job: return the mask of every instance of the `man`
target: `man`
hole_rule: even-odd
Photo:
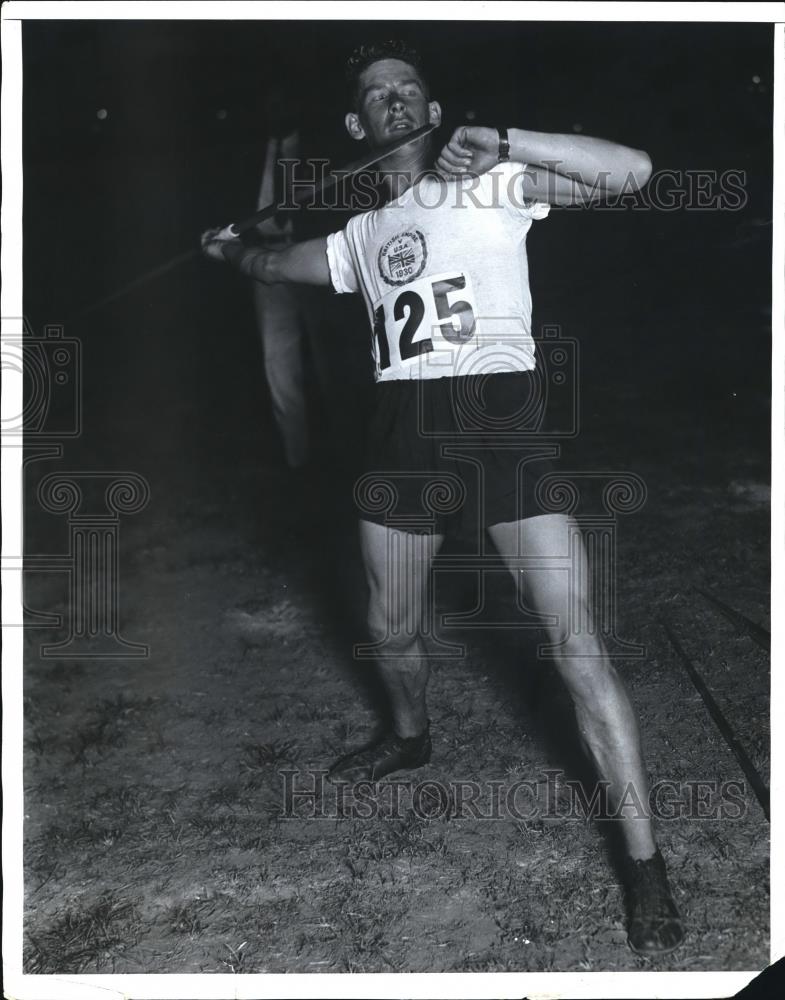
[[[291,471],[317,467],[325,455],[334,477],[336,465],[347,471],[353,469],[360,446],[360,432],[367,396],[368,368],[353,339],[340,335],[348,324],[357,325],[356,305],[338,300],[326,290],[305,284],[265,284],[255,281],[252,286],[255,310],[273,416],[282,442],[285,461]],[[294,118],[302,114],[300,101],[276,87],[266,94],[266,117],[269,131],[258,198],[258,209],[283,203],[284,176],[283,161],[297,161],[302,154],[303,136]],[[307,214],[281,211],[257,225],[254,245],[268,250],[282,250],[297,240],[324,234],[342,223],[335,220],[335,213],[317,212]],[[317,432],[320,424],[328,429],[324,437]],[[341,443],[330,453],[329,442]]]
[[[310,328],[318,322],[312,303],[312,289],[300,294],[300,289],[282,284],[268,286],[256,281],[253,286],[254,303],[273,415],[281,436],[287,465],[292,469],[303,468],[309,457],[309,442],[304,363],[304,349]],[[281,199],[275,197],[275,183],[279,159],[296,159],[300,145],[298,132],[293,130],[280,138],[274,134],[268,139],[257,207],[261,209],[274,202],[278,204]],[[260,246],[269,249],[281,249],[293,243],[293,226],[291,218],[274,216],[257,226]]]
[[[600,778],[607,782],[609,804],[614,810],[631,785],[644,804],[649,798],[636,718],[625,689],[593,627],[572,628],[575,610],[590,623],[589,588],[584,572],[564,572],[575,552],[575,524],[543,507],[536,484],[551,467],[541,451],[525,454],[505,447],[492,431],[533,390],[536,356],[533,342],[525,238],[533,221],[547,216],[550,204],[571,204],[646,184],[652,167],[646,153],[590,137],[478,127],[458,128],[433,164],[427,137],[397,148],[379,164],[388,199],[385,207],[354,217],[343,231],[275,253],[247,251],[225,230],[209,230],[201,240],[207,256],[229,260],[244,273],[264,283],[300,281],[363,294],[372,324],[378,399],[369,431],[369,467],[388,475],[397,498],[396,515],[418,525],[414,531],[395,526],[371,503],[365,504],[360,523],[362,551],[370,591],[368,629],[379,650],[378,665],[390,702],[394,729],[376,744],[341,759],[331,772],[333,779],[377,780],[393,771],[427,764],[431,752],[426,697],[428,665],[420,633],[430,565],[454,519],[467,518],[486,529],[531,609],[547,618],[556,667],[573,699],[582,743]],[[440,123],[441,107],[430,99],[418,56],[399,42],[357,49],[348,63],[355,107],[344,119],[350,136],[380,150],[423,125]],[[628,941],[636,952],[657,956],[680,945],[684,932],[648,816],[623,814],[619,822],[626,850],[624,867],[630,914]],[[430,431],[435,424],[445,440],[460,436],[462,422],[455,399],[480,395],[488,402],[480,449],[479,485]],[[453,487],[462,500],[432,519],[429,531],[423,508],[422,474]]]

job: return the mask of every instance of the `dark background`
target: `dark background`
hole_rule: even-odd
[[[557,211],[533,229],[529,242],[535,330],[552,323],[580,342],[581,424],[616,435],[615,461],[630,467],[641,454],[670,464],[685,462],[700,478],[725,473],[699,461],[723,437],[767,472],[769,446],[772,26],[749,24],[541,23],[171,22],[25,22],[24,27],[24,250],[26,315],[36,335],[46,323],[59,323],[82,344],[83,434],[68,446],[71,460],[85,467],[133,469],[147,476],[159,498],[183,492],[229,460],[278,460],[247,283],[235,274],[198,258],[83,318],[79,310],[196,243],[203,228],[239,218],[254,209],[266,132],[265,95],[274,92],[276,112],[301,123],[309,151],[341,165],[359,154],[344,132],[343,62],[357,41],[399,36],[418,46],[428,67],[432,93],[446,110],[442,139],[473,110],[477,124],[509,123],[532,129],[600,135],[649,151],[656,170],[744,170],[748,200],[742,211]],[[368,342],[360,301],[342,304],[350,350],[364,357]],[[341,387],[362,421],[364,359]],[[345,223],[338,215],[317,220],[325,233]]]
[[[25,706],[28,972],[154,971],[471,970],[641,968],[623,947],[620,922],[599,932],[587,906],[615,921],[623,904],[580,823],[541,833],[451,825],[441,851],[434,828],[413,834],[403,856],[417,873],[419,896],[394,871],[387,823],[350,831],[308,822],[278,826],[280,761],[322,767],[365,738],[383,705],[352,645],[363,638],[366,595],[349,487],[362,435],[369,385],[367,320],[358,296],[334,297],[327,346],[348,363],[336,388],[347,436],[330,433],[336,400],[314,411],[325,462],[296,480],[284,469],[265,386],[248,281],[199,257],[90,314],[80,310],[197,243],[205,227],[234,220],[255,208],[269,107],[302,123],[308,151],[342,165],[359,154],[343,131],[342,63],[358,39],[404,35],[421,48],[447,119],[441,139],[472,110],[478,123],[600,135],[649,151],[656,171],[745,171],[747,201],[742,211],[554,210],[528,234],[535,334],[554,324],[577,344],[580,434],[564,444],[564,470],[637,473],[648,487],[645,507],[620,517],[615,575],[621,637],[646,644],[646,659],[624,663],[655,775],[674,779],[740,776],[658,621],[668,619],[763,774],[767,774],[769,677],[765,653],[694,590],[699,586],[768,629],[771,339],[772,25],[293,22],[25,22],[24,26],[24,306],[35,337],[50,322],[81,345],[81,436],[63,440],[63,457],[26,466],[26,553],[65,553],[69,543],[67,518],[42,511],[35,489],[47,472],[135,472],[150,483],[149,506],[121,519],[118,598],[121,636],[150,646],[148,659],[45,660],[39,644],[56,641],[74,619],[79,595],[62,572],[27,571],[27,609],[60,614],[62,628],[26,628]],[[493,624],[520,619],[510,578],[495,573],[484,591],[483,629],[450,631],[468,650],[463,660],[435,661],[431,686],[438,776],[524,774],[570,759],[568,712],[529,632]],[[766,961],[768,854],[764,821],[751,799],[743,823],[663,823],[663,843],[690,929],[690,943],[666,968],[756,968]],[[474,574],[437,572],[435,612],[478,609]],[[55,436],[68,425],[74,380],[53,394],[46,430]],[[236,846],[253,850],[253,865],[240,868]],[[230,944],[249,943],[241,970]],[[595,872],[599,896],[575,874]],[[344,219],[309,220],[329,231]],[[514,877],[515,854],[530,866]],[[536,955],[520,950],[524,932]]]

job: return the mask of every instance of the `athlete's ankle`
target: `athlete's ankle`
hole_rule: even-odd
[[[396,735],[401,739],[407,740],[420,738],[426,734],[429,730],[429,719],[426,717],[412,720],[396,720],[393,727]]]

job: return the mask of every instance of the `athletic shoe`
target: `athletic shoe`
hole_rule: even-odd
[[[624,862],[624,873],[628,910],[628,944],[633,951],[644,956],[657,956],[671,952],[683,942],[685,935],[683,924],[669,886],[664,860],[658,850],[650,859],[633,859],[628,856]]]
[[[396,771],[418,768],[428,763],[431,758],[432,748],[428,726],[421,735],[411,738],[403,738],[392,732],[385,735],[378,741],[345,756],[338,760],[328,772],[328,779],[334,782],[343,781],[354,783],[365,781],[375,782]]]

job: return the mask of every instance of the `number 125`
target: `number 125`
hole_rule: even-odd
[[[459,345],[465,344],[475,334],[476,322],[472,306],[468,301],[461,300],[449,305],[447,294],[466,288],[466,279],[462,274],[452,278],[437,280],[430,285],[437,317],[442,322],[438,324],[442,335],[448,342]],[[392,318],[397,321],[407,319],[399,335],[399,353],[402,361],[433,351],[433,341],[428,337],[414,343],[413,339],[421,324],[426,312],[426,306],[420,294],[412,288],[401,291],[395,299],[392,310]],[[374,312],[373,332],[378,345],[380,369],[384,370],[390,367],[390,353],[387,335],[384,302]]]

